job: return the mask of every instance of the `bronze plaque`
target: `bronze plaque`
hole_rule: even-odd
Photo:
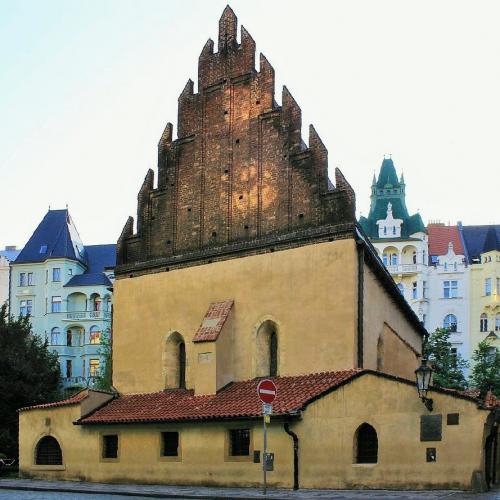
[[[450,413],[448,414],[447,415],[447,425],[459,425],[459,413]]]
[[[440,414],[438,415],[422,415],[420,419],[420,441],[442,441],[442,415]]]

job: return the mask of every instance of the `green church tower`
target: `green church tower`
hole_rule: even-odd
[[[371,203],[368,217],[361,217],[359,222],[368,237],[373,240],[390,238],[391,239],[406,239],[417,232],[426,233],[426,229],[419,213],[409,216],[405,201],[405,184],[403,175],[398,179],[395,167],[392,158],[384,158],[379,172],[378,179],[374,175],[371,188]]]

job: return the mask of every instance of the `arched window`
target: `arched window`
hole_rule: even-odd
[[[480,317],[480,331],[483,332],[487,332],[488,330],[488,319],[486,314],[484,312]]]
[[[456,332],[457,330],[457,320],[456,316],[452,314],[449,314],[444,318],[443,323],[443,327],[449,329],[450,332]]]
[[[51,331],[51,345],[59,345],[59,341],[60,329],[59,327],[53,327]]]
[[[417,264],[417,253],[418,252],[414,251],[412,253],[412,262],[413,264]]]
[[[372,426],[364,422],[357,430],[355,434],[355,463],[377,463],[378,459],[378,440],[376,431]]]
[[[268,320],[262,323],[258,329],[256,339],[257,354],[256,359],[257,363],[256,370],[256,376],[269,376],[273,377],[278,375],[279,368],[278,345],[278,337],[276,325],[272,321]]]
[[[101,332],[99,327],[95,325],[94,325],[90,327],[89,336],[89,343],[92,344],[100,344],[100,342]]]
[[[186,347],[183,337],[178,332],[174,332],[167,338],[164,349],[163,358],[163,371],[166,388],[186,388]]]
[[[36,447],[35,458],[35,465],[62,465],[62,452],[59,444],[57,440],[52,436],[45,436],[41,438]]]
[[[396,253],[392,253],[394,254],[391,254],[391,265],[397,265],[398,263],[398,255]]]
[[[179,374],[178,387],[181,388],[185,388],[186,386],[185,376],[186,362],[186,355],[185,344],[186,343],[182,342],[179,345],[179,349],[178,353],[179,357],[178,364],[179,362]]]
[[[500,331],[500,313],[497,313],[495,319],[495,331]]]
[[[67,330],[66,341],[67,346],[72,346],[73,342],[72,343],[73,339],[72,332],[71,330]]]

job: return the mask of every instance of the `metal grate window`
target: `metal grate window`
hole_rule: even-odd
[[[162,432],[162,456],[170,457],[174,457],[178,456],[179,438],[179,433],[170,431],[171,432]]]
[[[118,458],[118,435],[103,435],[103,458]]]
[[[62,452],[58,442],[54,437],[50,436],[44,436],[39,442],[36,449],[36,465],[62,465]]]
[[[356,463],[377,463],[378,459],[378,441],[377,434],[374,428],[368,424],[364,423],[358,428],[356,444]]]
[[[231,429],[230,432],[230,456],[249,456],[250,440],[250,429]]]

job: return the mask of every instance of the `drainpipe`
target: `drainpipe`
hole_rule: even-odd
[[[299,441],[298,437],[294,432],[290,430],[289,425],[289,421],[284,424],[284,429],[286,433],[292,437],[293,441],[293,460],[294,464],[293,481],[293,489],[298,491],[299,487],[299,462],[298,457],[299,445]]]
[[[357,246],[358,254],[358,278],[357,282],[358,286],[357,295],[357,347],[357,368],[363,368],[364,362],[364,334],[363,329],[364,297],[364,249],[363,245],[360,241]]]

